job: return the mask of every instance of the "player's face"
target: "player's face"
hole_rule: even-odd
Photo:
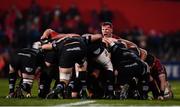
[[[104,25],[106,26],[102,26],[101,29],[103,36],[107,37],[111,37],[112,36],[112,32],[113,30],[110,25]]]

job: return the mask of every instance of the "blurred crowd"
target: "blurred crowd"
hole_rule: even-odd
[[[18,9],[15,5],[10,7],[9,10],[5,10],[0,12],[0,71],[3,71],[9,67],[7,67],[8,57],[8,53],[19,48],[27,47],[31,46],[31,44],[39,39],[45,29],[51,28],[60,33],[76,33],[80,34],[89,33],[100,33],[99,26],[100,28],[100,23],[106,21],[113,22],[115,12],[109,10],[104,5],[100,11],[93,10],[88,13],[90,17],[90,22],[86,24],[81,13],[76,5],[72,4],[67,11],[62,10],[60,6],[56,6],[50,10],[43,10],[41,6],[34,1],[28,9],[22,10]],[[179,55],[180,53],[180,39],[178,36],[180,35],[180,31],[176,31],[165,33],[157,32],[155,29],[145,33],[140,27],[137,26],[130,29],[123,31],[114,31],[114,33],[121,37],[129,40],[136,43],[136,44],[154,54],[164,62],[179,61],[180,59]]]

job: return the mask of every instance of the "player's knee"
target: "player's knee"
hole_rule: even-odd
[[[59,73],[60,75],[60,80],[62,80],[69,81],[71,78],[71,74],[73,73],[69,72],[61,72]]]

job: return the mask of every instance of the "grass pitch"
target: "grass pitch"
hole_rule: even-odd
[[[99,106],[180,106],[180,81],[170,81],[170,83],[171,83],[175,98],[172,100],[161,101],[157,100],[94,100],[90,100],[72,99],[50,99],[52,100],[41,99],[37,97],[38,90],[37,81],[34,83],[32,91],[32,98],[20,99],[6,99],[5,96],[8,95],[8,80],[6,79],[0,79],[0,106],[58,106],[56,105],[61,106]]]

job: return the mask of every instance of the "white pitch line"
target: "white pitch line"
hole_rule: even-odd
[[[95,103],[97,101],[92,100],[88,100],[86,101],[81,101],[67,104],[62,104],[54,106],[55,107],[62,107],[75,106],[81,106],[87,104]]]

